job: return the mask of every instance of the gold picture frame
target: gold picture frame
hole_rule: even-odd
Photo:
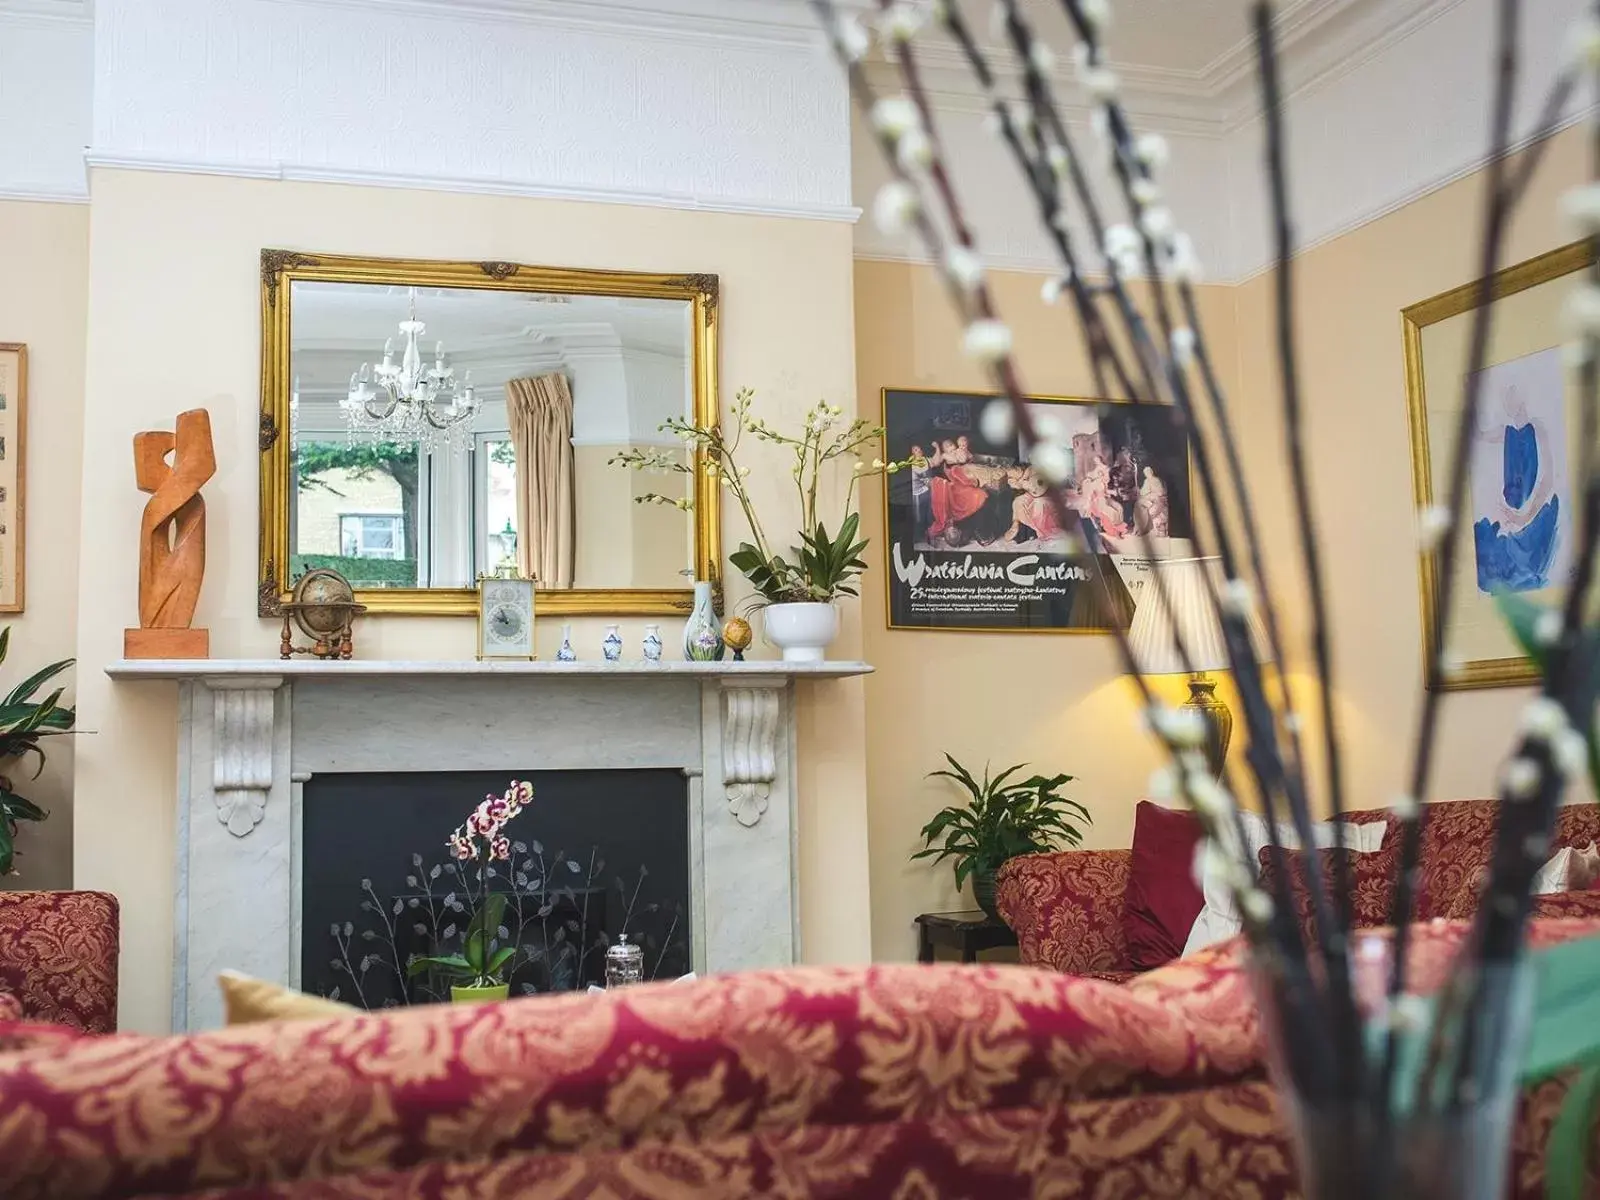
[[[1429,414],[1441,408],[1444,395],[1459,401],[1461,372],[1465,370],[1464,329],[1447,331],[1447,324],[1475,312],[1484,293],[1481,279],[1412,305],[1402,311],[1407,406],[1415,502],[1419,513],[1437,503],[1434,489],[1435,455],[1452,451],[1445,430],[1434,430]],[[1446,651],[1458,657],[1447,676],[1440,675],[1429,651],[1439,630],[1440,567],[1436,549],[1418,554],[1425,685],[1431,690],[1449,691],[1533,685],[1540,678],[1536,667],[1516,650],[1493,611],[1493,602],[1474,591],[1468,598],[1458,578],[1453,628],[1444,630]],[[1499,271],[1489,283],[1490,304],[1514,304],[1509,331],[1501,328],[1490,348],[1489,367],[1536,354],[1557,352],[1562,339],[1556,319],[1565,288],[1535,291],[1595,264],[1596,248],[1586,241],[1570,244]],[[1451,635],[1457,625],[1476,632],[1466,653],[1458,653]],[[1470,567],[1472,550],[1458,554],[1458,573]],[[1451,536],[1472,537],[1464,519]],[[1430,366],[1435,377],[1434,404],[1430,406]],[[1462,608],[1470,599],[1473,612],[1463,621]],[[1505,642],[1496,653],[1496,638]],[[1482,653],[1471,647],[1488,646]]]
[[[720,284],[715,274],[665,274],[533,266],[515,263],[424,260],[318,254],[282,249],[263,249],[260,257],[262,338],[259,501],[258,614],[264,617],[281,615],[281,604],[290,598],[290,441],[290,292],[295,281],[406,285],[685,300],[692,305],[693,422],[705,428],[719,423],[718,339]],[[674,615],[693,611],[693,590],[688,587],[660,589],[573,589],[540,591],[540,609],[551,615]],[[371,614],[475,616],[479,608],[477,587],[360,589],[356,598]],[[720,493],[716,479],[697,469],[694,476],[694,569],[697,578],[721,588]]]
[[[22,614],[25,610],[25,493],[28,357],[26,344],[0,342],[0,614]]]

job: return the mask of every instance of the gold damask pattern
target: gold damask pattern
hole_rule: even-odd
[[[1071,974],[1132,971],[1122,927],[1122,910],[1133,856],[1130,850],[1060,852],[1016,857],[1004,864],[996,878],[996,903],[1002,917],[1017,935],[1021,962]]]
[[[111,1032],[116,1026],[119,913],[116,899],[108,894],[93,892],[0,892],[0,993],[9,993],[20,1005],[23,1019],[66,1026],[91,1033]]]

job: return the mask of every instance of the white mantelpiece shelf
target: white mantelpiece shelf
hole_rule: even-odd
[[[549,661],[411,661],[355,660],[341,662],[219,659],[171,660],[118,660],[105,667],[107,675],[118,681],[223,679],[232,677],[329,680],[380,677],[431,677],[642,678],[663,676],[709,678],[837,679],[868,675],[874,669],[864,662],[844,661],[796,663],[773,660],[752,660],[743,662],[627,661],[612,663],[597,660],[568,663]]]
[[[795,691],[801,682],[861,677],[873,669],[863,662],[641,662],[206,660],[118,660],[105,671],[123,683],[166,681],[177,683],[176,908],[174,1025],[184,1030],[220,1022],[214,975],[224,967],[295,986],[302,957],[302,811],[310,781],[339,774],[626,770],[649,769],[681,771],[687,795],[692,963],[701,972],[792,964],[799,956]]]

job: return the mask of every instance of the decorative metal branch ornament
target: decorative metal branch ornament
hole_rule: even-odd
[[[1038,37],[1019,0],[996,0],[993,26],[1020,84],[1012,97],[957,0],[878,0],[873,29],[832,0],[810,0],[891,173],[872,207],[886,233],[912,232],[936,265],[964,327],[962,344],[1005,396],[982,414],[986,435],[1020,434],[1065,529],[1080,529],[1102,587],[1108,565],[1095,529],[1066,504],[1069,451],[1031,421],[1008,327],[997,310],[918,67],[917,42],[940,32],[954,42],[988,100],[991,126],[1022,175],[1061,267],[1041,292],[1046,305],[1068,300],[1100,395],[1113,388],[1136,403],[1171,405],[1189,436],[1206,519],[1196,524],[1196,553],[1220,560],[1222,580],[1210,586],[1250,738],[1244,764],[1218,781],[1204,768],[1196,723],[1156,700],[1119,629],[1124,669],[1138,681],[1151,729],[1172,761],[1152,782],[1153,793],[1184,796],[1207,829],[1202,856],[1229,884],[1244,924],[1275,1063],[1300,1152],[1303,1186],[1311,1197],[1499,1195],[1531,1002],[1526,945],[1533,879],[1549,851],[1557,808],[1568,782],[1592,762],[1595,700],[1600,683],[1600,635],[1583,624],[1592,602],[1600,511],[1600,267],[1576,288],[1569,311],[1581,415],[1579,548],[1573,580],[1561,610],[1520,614],[1545,676],[1498,786],[1501,805],[1489,882],[1452,984],[1427,1007],[1407,990],[1407,946],[1442,696],[1425,695],[1406,789],[1392,806],[1403,827],[1392,942],[1362,938],[1361,955],[1382,954],[1386,997],[1376,1006],[1358,1003],[1349,862],[1344,841],[1345,779],[1333,713],[1334,667],[1326,582],[1314,509],[1295,339],[1294,236],[1286,178],[1283,92],[1269,0],[1251,6],[1265,121],[1281,405],[1299,574],[1309,598],[1309,647],[1320,703],[1322,777],[1313,782],[1301,742],[1302,721],[1280,677],[1267,677],[1251,643],[1250,618],[1259,615],[1273,659],[1291,662],[1228,401],[1216,373],[1196,302],[1197,254],[1162,196],[1163,139],[1134,131],[1104,46],[1113,15],[1110,0],[1058,0],[1076,39],[1069,54],[1090,113],[1092,139],[1110,167],[1111,187],[1099,187],[1053,93],[1056,52]],[[1519,0],[1496,0],[1496,53],[1487,209],[1478,262],[1483,298],[1476,311],[1445,506],[1417,514],[1423,552],[1440,555],[1441,613],[1449,609],[1468,481],[1468,456],[1489,349],[1491,280],[1499,265],[1508,223],[1548,144],[1541,140],[1511,161]],[[1540,110],[1541,132],[1552,131],[1578,85],[1600,73],[1600,0],[1595,0]],[[1312,790],[1327,796],[1335,842],[1326,881],[1318,853],[1304,855],[1314,926],[1299,928],[1283,832],[1313,847]],[[1259,887],[1238,796],[1260,808],[1268,827],[1275,891]],[[1588,184],[1566,206],[1585,237],[1600,238],[1600,183]],[[875,35],[903,90],[881,95],[865,69]],[[1443,669],[1448,658],[1441,632],[1428,652]],[[1600,982],[1600,942],[1584,949]],[[1592,156],[1600,176],[1600,132]]]

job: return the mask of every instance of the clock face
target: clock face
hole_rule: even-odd
[[[503,643],[520,641],[526,627],[525,615],[518,608],[510,605],[499,605],[491,611],[488,623],[488,627],[492,640]]]
[[[481,601],[483,653],[498,657],[531,657],[533,644],[532,629],[531,584],[526,582],[484,581]]]

